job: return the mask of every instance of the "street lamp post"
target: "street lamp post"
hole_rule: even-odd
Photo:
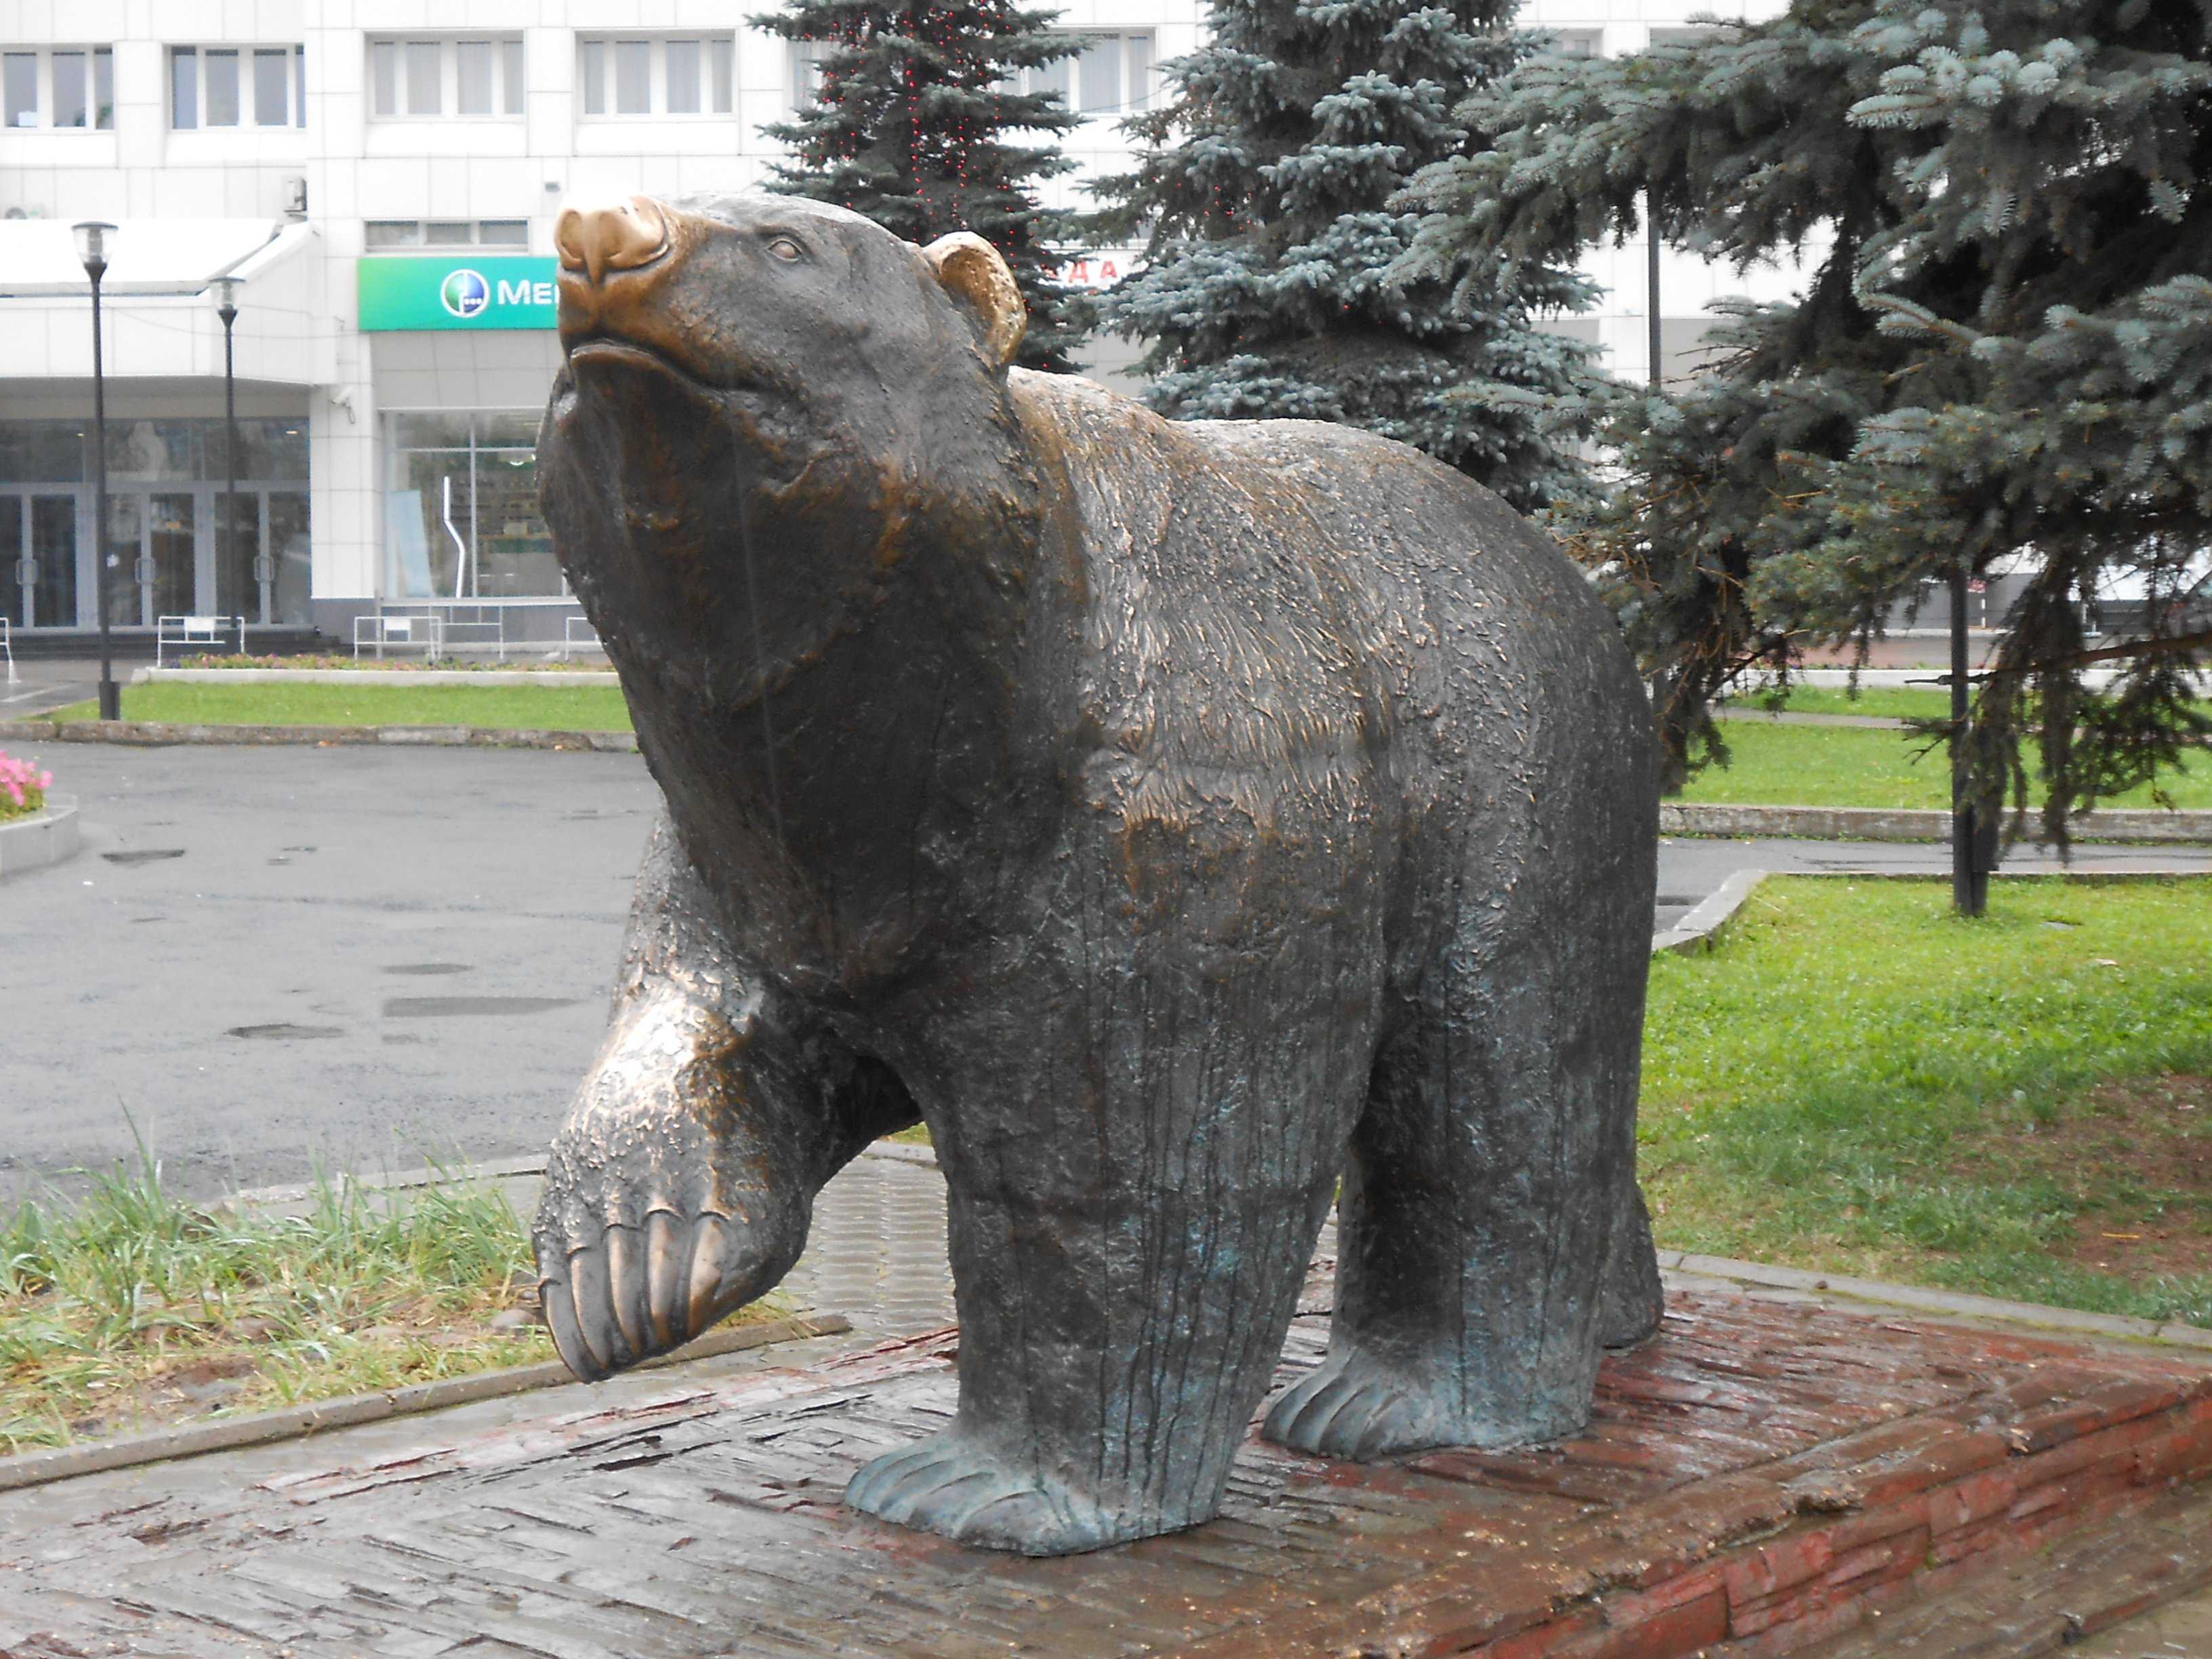
[[[1952,720],[1953,814],[1952,837],[1954,905],[1957,915],[1978,918],[1985,913],[1989,873],[1994,861],[1996,824],[1970,790],[1968,732],[1971,679],[1967,618],[1972,571],[1964,558],[1950,572],[1949,684]]]
[[[116,561],[109,544],[101,307],[101,282],[107,267],[107,243],[117,227],[106,222],[80,222],[73,227],[78,253],[91,286],[95,442],[94,507],[96,593],[100,616],[100,678],[99,687],[99,711],[101,720],[118,720],[121,718],[119,690],[113,678],[111,628],[111,570]]]
[[[218,300],[217,312],[224,330],[226,425],[226,478],[219,569],[235,572],[235,501],[238,441],[234,393],[234,330],[238,311],[235,300],[239,282],[234,276],[217,277],[212,284]],[[241,622],[246,605],[242,590],[238,598]]]
[[[1646,206],[1647,230],[1647,320],[1650,385],[1656,391],[1663,380],[1662,357],[1663,343],[1661,314],[1661,239],[1658,221],[1656,186],[1647,187]]]

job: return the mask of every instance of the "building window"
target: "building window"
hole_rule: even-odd
[[[728,115],[733,109],[734,35],[673,37],[583,37],[578,42],[578,76],[583,115],[590,117],[703,114]]]
[[[391,598],[483,599],[560,596],[564,580],[538,506],[535,447],[542,411],[530,410],[403,414],[392,416],[386,520],[388,544],[387,592]]]
[[[365,246],[372,252],[417,251],[433,252],[457,247],[479,247],[526,251],[528,244],[528,222],[526,218],[472,221],[368,221],[364,223]]]
[[[1088,118],[1103,118],[1144,110],[1151,106],[1154,88],[1154,37],[1150,32],[1085,33],[1076,37],[1084,43],[1079,54],[1022,72],[1021,88],[1030,93],[1057,92],[1072,112]]]
[[[304,46],[176,46],[170,47],[171,125],[173,130],[251,127],[302,127],[306,125]]]
[[[791,42],[790,52],[793,108],[804,112],[819,102],[825,64],[830,56],[840,49],[837,42],[822,40],[799,40]]]
[[[1547,50],[1550,55],[1579,58],[1597,58],[1602,56],[1602,30],[1582,28],[1549,31],[1551,40]]]
[[[58,46],[49,48],[10,50],[0,54],[0,107],[10,129],[112,130],[114,124],[112,51],[106,46]]]
[[[520,36],[374,40],[368,44],[371,114],[384,118],[476,118],[521,116],[526,90],[523,41]]]

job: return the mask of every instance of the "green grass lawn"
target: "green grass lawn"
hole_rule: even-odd
[[[1794,686],[1786,700],[1779,707],[1790,712],[1892,718],[1946,719],[1949,714],[1948,689],[1915,687],[1866,687],[1854,698],[1845,688]],[[1753,714],[1768,711],[1768,699],[1756,692],[1739,693],[1721,708],[1720,713]],[[1940,671],[1930,669],[1925,672],[1931,678]]]
[[[1966,923],[1951,917],[1945,883],[1769,881],[1711,954],[1655,959],[1644,1052],[1641,1166],[1662,1245],[2087,1309],[2212,1325],[2212,885],[2018,880],[1994,884],[1988,918]]]
[[[574,731],[625,731],[632,727],[626,703],[618,687],[504,685],[354,686],[313,684],[221,684],[162,683],[123,688],[123,714],[126,720],[175,723],[297,725],[459,725],[481,727]],[[69,720],[95,718],[95,705],[86,702],[56,711],[52,718]]]
[[[1723,729],[1732,757],[1729,766],[1709,766],[1691,779],[1680,799],[1692,803],[1948,808],[1950,790],[1948,757],[1941,746],[1928,750],[1927,740],[1899,730],[1790,726],[1734,720]],[[2212,808],[2212,753],[2194,755],[2185,769],[2166,778],[2166,787],[2176,806]],[[2099,803],[2106,806],[2147,807],[2155,805],[2146,788]]]

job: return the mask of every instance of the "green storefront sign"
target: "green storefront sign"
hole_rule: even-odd
[[[549,258],[499,256],[471,258],[374,257],[357,260],[359,327],[365,331],[408,330],[548,329],[557,325],[556,261]]]

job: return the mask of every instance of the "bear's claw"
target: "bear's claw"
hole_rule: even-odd
[[[1043,1557],[1085,1551],[1166,1528],[1123,1516],[1109,1516],[1093,1501],[1054,1481],[1011,1468],[955,1428],[932,1437],[916,1446],[874,1458],[854,1475],[845,1493],[846,1504],[889,1522],[937,1533],[963,1544]]]
[[[1370,1461],[1387,1454],[1456,1443],[1457,1437],[1427,1390],[1395,1372],[1357,1355],[1332,1354],[1282,1396],[1269,1412],[1261,1431],[1267,1438],[1294,1449],[1322,1456]]]
[[[736,1226],[726,1217],[709,1212],[686,1221],[662,1206],[649,1211],[643,1228],[617,1224],[604,1228],[596,1240],[566,1243],[542,1228],[537,1248],[541,1267],[540,1293],[546,1322],[561,1358],[579,1378],[592,1382],[690,1341],[756,1292],[743,1268]]]

